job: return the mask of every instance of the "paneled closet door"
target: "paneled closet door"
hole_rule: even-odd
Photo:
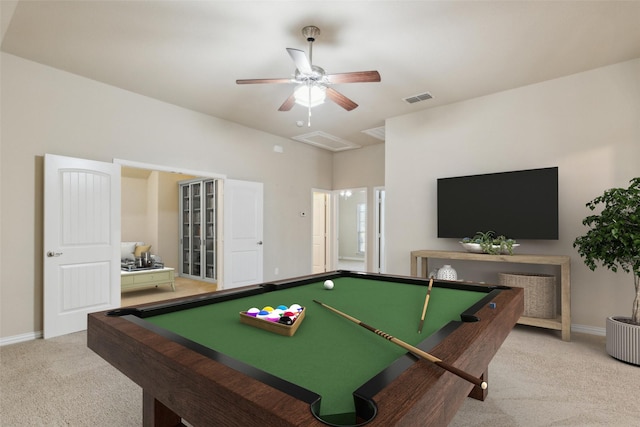
[[[191,275],[197,277],[201,277],[202,273],[201,265],[202,231],[202,216],[201,183],[192,183],[190,185],[191,195],[190,200],[192,208],[191,209],[191,245],[190,249],[191,253]]]
[[[204,182],[204,214],[203,212],[205,234],[203,251],[204,249],[204,267],[203,274],[205,278],[215,280],[217,275],[216,268],[216,238],[217,234],[216,225],[216,217],[217,213],[216,208],[217,199],[216,180],[209,180]]]
[[[215,282],[216,278],[216,238],[217,234],[216,227],[216,179],[196,180],[184,181],[180,183],[181,258],[180,275],[184,277]]]

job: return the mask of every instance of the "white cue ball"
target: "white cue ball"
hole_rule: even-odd
[[[334,285],[334,284],[332,280],[326,280],[324,283],[324,288],[329,290],[333,289]]]

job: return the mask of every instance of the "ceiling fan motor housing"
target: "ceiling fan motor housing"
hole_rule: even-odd
[[[307,26],[302,29],[302,33],[308,42],[312,42],[316,40],[314,39],[320,34],[320,30],[318,27],[314,26]]]
[[[295,71],[295,80],[301,82],[316,82],[321,83],[328,84],[328,81],[326,77],[326,73],[324,69],[316,65],[312,65],[312,74],[303,74],[298,70]]]

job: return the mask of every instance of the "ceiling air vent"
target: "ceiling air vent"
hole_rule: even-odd
[[[431,99],[434,97],[428,92],[423,93],[407,97],[403,99],[406,103],[411,104]]]
[[[382,127],[373,128],[361,131],[362,132],[382,141],[385,141],[385,126],[380,126]]]
[[[351,149],[360,148],[360,146],[354,143],[321,131],[316,131],[309,133],[292,137],[294,140],[316,146],[317,147],[336,152]]]

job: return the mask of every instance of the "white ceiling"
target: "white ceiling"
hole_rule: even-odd
[[[462,100],[477,97],[640,57],[640,1],[241,1],[53,1],[2,1],[2,51],[160,100],[288,138],[314,133],[309,137],[332,141],[346,140],[361,147],[382,142],[362,131],[384,126],[385,119]],[[360,105],[350,113],[330,102],[312,109],[311,127],[307,127],[307,109],[296,105],[289,113],[277,110],[294,88],[289,85],[236,85],[235,79],[289,77],[296,70],[285,49],[289,47],[307,50],[308,46],[300,32],[305,25],[316,25],[322,31],[313,47],[313,62],[331,73],[379,70],[382,82],[342,84],[332,86]],[[427,91],[434,97],[430,100],[408,105],[403,98]]]

